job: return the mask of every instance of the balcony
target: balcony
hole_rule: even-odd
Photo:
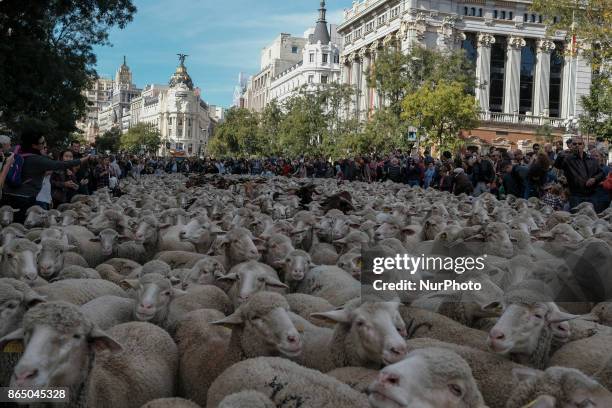
[[[514,114],[495,112],[489,112],[481,111],[479,114],[479,119],[483,122],[494,124],[502,124],[511,127],[531,129],[547,124],[555,129],[560,129],[565,127],[563,123],[565,119],[554,117],[538,116],[522,114]]]

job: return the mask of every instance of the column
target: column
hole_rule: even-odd
[[[369,89],[367,81],[367,76],[368,70],[370,66],[370,59],[367,48],[365,47],[360,50],[359,56],[362,62],[361,67],[361,76],[359,89],[360,91],[359,118],[361,120],[367,119],[368,108],[369,98]]]
[[[534,82],[535,88],[533,106],[533,116],[549,116],[549,96],[550,74],[550,63],[551,53],[554,49],[555,45],[553,41],[546,39],[541,39],[537,41],[537,58]]]
[[[354,107],[355,116],[359,118],[360,96],[360,84],[361,70],[361,66],[358,55],[353,53],[352,64],[352,76],[351,83],[354,87],[355,91],[354,102]]]
[[[374,114],[374,111],[378,110],[380,106],[379,103],[379,94],[377,89],[376,84],[370,89],[371,95],[371,102],[370,109]],[[371,48],[370,51],[370,58],[371,60],[370,65],[372,70],[375,70],[376,68],[377,49]]]
[[[495,37],[489,33],[479,33],[478,38],[476,78],[477,78],[476,98],[482,111],[489,112],[490,81],[491,48],[491,47],[495,42]]]
[[[504,113],[511,114],[518,114],[519,107],[520,87],[521,50],[527,44],[523,38],[515,36],[511,36],[508,40],[505,69],[504,100]]]
[[[340,60],[340,64],[342,68],[342,74],[341,72],[342,77],[340,82],[344,84],[350,84],[350,71],[346,56],[341,56]]]
[[[572,44],[567,45],[569,51],[564,59],[564,64],[562,74],[561,110],[561,118],[565,119],[575,115],[574,106],[575,108],[576,92],[576,77],[577,69],[576,52],[572,50]]]

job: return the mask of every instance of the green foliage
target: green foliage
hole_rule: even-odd
[[[450,53],[442,53],[438,51],[419,47],[413,47],[410,53],[406,55],[397,49],[387,48],[378,53],[374,66],[368,72],[368,85],[377,89],[389,103],[390,111],[399,118],[402,110],[402,102],[406,96],[417,91],[426,82],[454,81],[462,84],[466,92],[473,93],[476,80],[474,64],[466,58],[464,50],[457,50]]]
[[[375,112],[365,126],[362,132],[354,134],[352,137],[348,136],[345,140],[347,148],[354,152],[369,154],[385,154],[399,148],[403,148],[407,147],[406,140],[408,125],[405,121],[400,120],[389,108],[384,108]]]
[[[145,152],[150,153],[154,153],[158,151],[161,145],[161,136],[159,130],[153,125],[144,123],[140,123],[128,129],[128,132],[120,137],[120,149],[132,154],[138,154],[142,149],[144,145]]]
[[[475,127],[478,123],[477,117],[478,108],[477,103],[472,95],[465,93],[464,84],[457,82],[450,82],[442,81],[437,84],[430,82],[426,83],[419,89],[405,98],[403,102],[403,109],[402,118],[418,129],[422,129],[425,133],[425,138],[420,140],[426,145],[436,144],[443,149],[452,148],[456,142],[458,133],[461,129],[469,129]]]
[[[95,146],[98,152],[103,152],[107,151],[114,152],[118,152],[121,146],[121,131],[117,128],[113,128],[106,132],[101,136],[97,138],[95,142]]]
[[[534,12],[541,13],[545,18],[544,22],[547,26],[550,34],[556,31],[565,31],[569,33],[575,33],[585,56],[597,64],[603,61],[610,61],[612,57],[612,9],[610,0],[534,0],[531,7]],[[557,23],[554,23],[553,17],[557,17]]]
[[[582,96],[581,100],[584,111],[580,118],[580,126],[582,131],[589,134],[603,137],[612,143],[612,83],[610,75],[602,74],[594,75],[589,95]]]
[[[224,156],[247,157],[259,154],[264,143],[258,138],[259,134],[258,128],[259,122],[258,114],[243,108],[233,108],[227,111],[225,121],[216,128],[214,137],[209,145],[209,149],[213,155],[220,157]]]
[[[537,128],[536,133],[536,139],[540,141],[544,141],[548,143],[549,143],[553,142],[555,138],[553,134],[553,128],[549,123],[545,123]]]
[[[94,68],[96,61],[93,46],[108,44],[108,32],[113,27],[125,28],[136,10],[131,0],[38,0],[34,1],[0,1],[0,79],[0,121],[7,127],[18,132],[32,118],[39,120],[51,146],[66,144],[70,138],[70,133],[76,130],[75,122],[86,113],[86,100],[81,93],[95,74]]]

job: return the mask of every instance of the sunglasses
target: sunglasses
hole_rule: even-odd
[[[583,143],[579,143],[573,142],[572,145],[576,146],[577,145],[581,145],[579,146],[583,145]]]

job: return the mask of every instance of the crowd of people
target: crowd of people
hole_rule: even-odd
[[[79,142],[74,142],[64,151],[50,151],[43,133],[31,131],[21,135],[21,145],[15,148],[9,136],[0,135],[0,179],[1,203],[22,210],[16,218],[17,222],[25,216],[25,210],[35,204],[47,210],[68,202],[77,194],[90,194],[98,189],[107,187],[115,194],[120,194],[120,179],[167,173],[191,173],[242,174],[307,178],[335,178],[348,181],[379,182],[390,180],[394,182],[451,192],[458,195],[463,193],[476,196],[488,191],[501,199],[508,195],[527,199],[533,197],[539,198],[556,210],[570,210],[582,202],[591,202],[599,213],[609,206],[612,193],[612,178],[607,160],[607,152],[600,143],[585,146],[583,138],[576,137],[568,141],[565,149],[562,143],[540,145],[534,143],[532,152],[524,154],[521,150],[509,151],[492,148],[483,153],[469,151],[455,154],[445,150],[439,158],[434,158],[427,151],[423,154],[398,151],[384,156],[363,156],[332,161],[321,158],[301,158],[290,160],[279,158],[245,159],[179,158],[142,157],[131,155],[94,156],[84,151]]]

